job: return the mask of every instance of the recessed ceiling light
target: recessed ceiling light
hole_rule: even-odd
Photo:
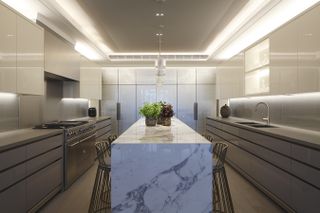
[[[163,36],[163,33],[156,33],[156,36]]]
[[[156,13],[156,16],[160,17],[158,16],[164,16],[164,13]]]

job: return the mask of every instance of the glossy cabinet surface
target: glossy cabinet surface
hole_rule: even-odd
[[[102,96],[102,71],[100,67],[96,64],[86,59],[82,58],[81,60],[80,67],[80,98],[92,99],[97,100],[101,100]]]
[[[226,99],[230,98],[243,97],[244,95],[244,81],[245,83],[244,74],[244,57],[243,53],[239,53],[239,54],[235,56],[229,60],[223,63],[221,66],[217,67],[216,76],[216,95],[217,99]]]
[[[320,44],[319,40],[320,34],[320,27],[319,23],[320,17],[320,6],[319,5],[296,20],[298,26],[299,26],[297,42],[298,58],[298,88],[299,92],[315,92],[320,91],[320,59],[319,55],[320,51]]]
[[[68,78],[73,80],[80,81],[80,54],[74,50],[74,47],[69,43],[54,33],[47,30],[45,30],[45,40],[44,38],[45,46],[45,71],[51,73]]]
[[[17,86],[16,81],[16,33],[17,35],[16,28],[16,14],[10,10],[6,7],[0,4],[0,92],[7,92],[16,93]]]
[[[0,57],[0,91],[5,92],[9,92],[21,94],[36,95],[44,95],[44,33],[42,28],[33,23],[0,4],[0,12],[1,16],[0,25],[0,51],[2,55]]]
[[[270,77],[270,94],[275,95],[279,94],[283,94],[298,93],[298,68],[297,64],[298,62],[297,53],[298,31],[298,26],[296,21],[292,21],[271,34],[270,39],[270,68],[271,72]]]

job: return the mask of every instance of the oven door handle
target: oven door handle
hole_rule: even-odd
[[[77,142],[72,144],[69,144],[68,147],[73,147],[85,141],[86,141],[91,138],[96,136],[96,134],[94,134],[92,135],[80,140],[80,141]]]

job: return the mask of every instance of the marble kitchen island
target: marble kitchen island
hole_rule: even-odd
[[[146,127],[144,123],[144,119],[140,119],[134,124],[116,140],[112,146],[111,171],[111,203],[112,213],[195,213],[208,213],[212,211],[212,164],[211,143],[178,119],[172,118],[172,126],[168,127],[162,126],[150,127]]]

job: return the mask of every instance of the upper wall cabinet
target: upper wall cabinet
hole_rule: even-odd
[[[265,94],[269,93],[270,88],[269,83],[269,78],[270,74],[269,65],[270,62],[269,57],[269,47],[270,43],[268,38],[253,47],[245,51],[245,95],[250,95]]]
[[[240,53],[227,61],[217,68],[216,75],[216,95],[217,99],[226,99],[240,97],[244,96],[244,53]]]
[[[80,98],[82,98],[100,100],[102,99],[102,71],[101,67],[90,61],[82,57],[81,59],[80,68]]]
[[[16,93],[16,35],[16,14],[4,6],[0,4],[0,92],[7,92]]]
[[[8,8],[0,4],[0,80],[0,92],[9,92],[21,94],[36,95],[44,95],[44,33],[42,28],[35,24],[18,15]]]
[[[51,73],[68,78],[73,80],[80,81],[80,54],[74,50],[73,46],[66,41],[61,38],[53,33],[46,30],[45,33],[45,71]]]
[[[320,34],[320,27],[319,23],[320,19],[320,6],[318,6],[296,20],[299,27],[298,34],[298,88],[299,92],[315,92],[320,91],[320,40],[319,42]]]
[[[17,93],[21,94],[44,95],[44,30],[40,27],[33,23],[17,15]]]
[[[270,71],[271,69],[270,78],[270,94],[274,95],[283,94],[298,93],[298,78],[297,55],[297,50],[298,26],[296,21],[292,21],[279,29],[270,35]]]

